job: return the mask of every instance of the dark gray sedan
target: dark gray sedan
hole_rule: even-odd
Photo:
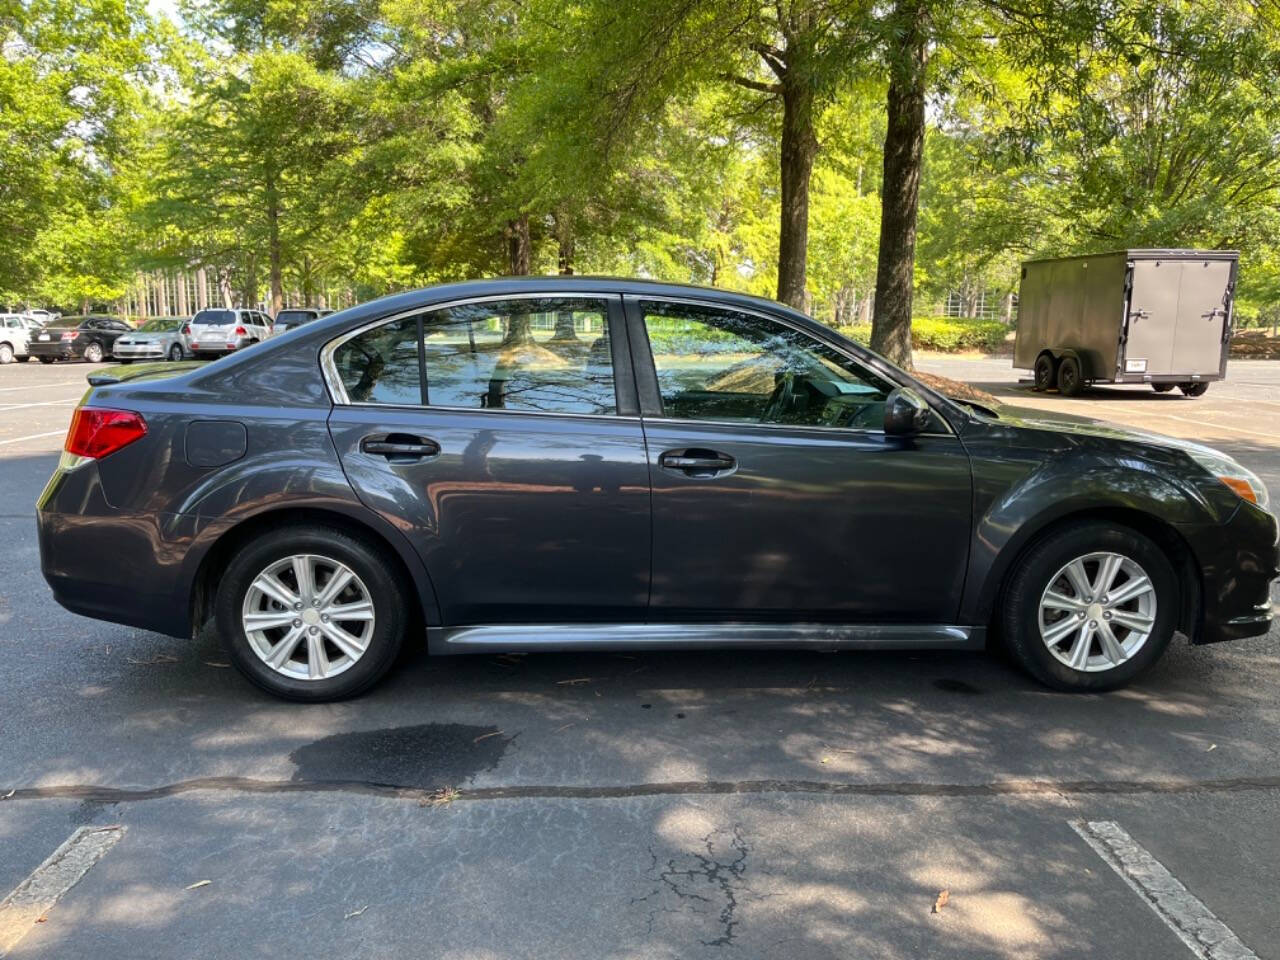
[[[312,322],[246,353],[198,370],[105,374],[75,414],[62,460],[38,502],[42,569],[58,601],[74,612],[185,637],[211,620],[234,663],[257,685],[287,698],[322,701],[363,691],[388,671],[406,637],[437,654],[501,651],[763,647],[978,649],[998,637],[1036,678],[1062,690],[1100,690],[1126,683],[1154,663],[1176,633],[1202,644],[1265,633],[1272,618],[1268,584],[1277,574],[1277,530],[1262,482],[1237,462],[1209,448],[1084,420],[1060,421],[955,402],[805,316],[773,302],[703,288],[557,276],[458,284],[383,299]]]

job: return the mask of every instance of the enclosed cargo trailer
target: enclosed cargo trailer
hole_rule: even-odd
[[[1233,323],[1233,297],[1238,268],[1238,252],[1179,249],[1133,249],[1100,254],[1024,262],[1022,266],[1014,367],[1033,370],[1037,391],[1056,386],[1063,395],[1075,395],[1090,382],[1149,383],[1160,393],[1178,387],[1189,396],[1203,395],[1210,381],[1224,378]]]

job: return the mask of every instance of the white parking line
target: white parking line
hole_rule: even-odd
[[[1199,960],[1258,960],[1257,955],[1251,950],[1169,871],[1114,821],[1071,821],[1070,826],[1151,908]]]
[[[0,404],[0,412],[34,407],[66,405],[79,403],[80,397],[73,398],[50,401],[36,402],[13,404]]]
[[[40,389],[63,386],[79,386],[88,387],[87,381],[57,381],[46,383],[34,383],[22,386],[18,386],[0,387],[0,392],[4,392],[23,391],[35,389]]]
[[[121,825],[105,827],[80,827],[0,903],[0,957],[6,956],[30,931],[71,887],[75,885],[124,835],[125,827]]]
[[[0,440],[0,445],[16,444],[24,441],[33,440],[56,436],[64,436],[67,430],[58,430],[38,434]]]

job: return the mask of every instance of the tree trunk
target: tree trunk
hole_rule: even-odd
[[[802,72],[798,74],[793,64],[782,84],[783,118],[780,167],[781,211],[780,225],[777,299],[797,309],[805,309],[807,244],[810,178],[818,144],[814,131],[813,92]]]
[[[139,274],[136,286],[138,297],[138,313],[140,321],[144,321],[148,318],[149,314],[148,304],[149,296],[145,274]]]
[[[209,305],[208,284],[208,278],[206,268],[202,266],[196,271],[196,312],[206,309]]]
[[[251,251],[247,257],[243,287],[241,293],[241,307],[252,308],[256,306],[258,288],[257,271],[257,254]]]
[[[179,316],[190,316],[187,283],[188,279],[185,271],[179,271],[177,274],[177,285],[176,287],[177,299],[176,309]]]
[[[157,316],[169,316],[169,304],[167,275],[162,271],[156,275],[157,285]]]
[[[871,348],[904,368],[911,369],[911,321],[915,246],[925,124],[927,45],[927,12],[923,0],[898,0],[894,15],[902,27],[891,66],[887,102],[887,128],[885,141],[881,224]]]
[[[281,240],[279,223],[280,215],[280,205],[274,173],[269,173],[267,180],[267,206],[269,265],[269,274],[271,301],[270,314],[274,317],[283,307]]]
[[[303,279],[303,287],[302,294],[304,307],[312,307],[315,299],[314,283],[309,255],[304,255],[302,267]]]
[[[531,271],[531,246],[528,215],[524,214],[517,218],[508,221],[505,233],[507,244],[509,267],[509,275],[516,276],[528,275]]]

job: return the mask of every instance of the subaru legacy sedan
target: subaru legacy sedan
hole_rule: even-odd
[[[74,415],[61,460],[37,505],[42,568],[58,602],[74,612],[186,638],[211,624],[233,663],[253,682],[279,696],[311,702],[355,695],[387,673],[406,639],[438,654],[504,651],[913,648],[980,649],[997,640],[1039,681],[1063,690],[1114,689],[1153,665],[1176,634],[1200,645],[1266,633],[1272,617],[1268,586],[1277,572],[1277,528],[1263,483],[1241,464],[1209,448],[1078,419],[1068,421],[957,402],[799,313],[773,302],[715,290],[634,281],[555,277],[463,283],[394,296],[316,320],[212,366],[103,373]]]

